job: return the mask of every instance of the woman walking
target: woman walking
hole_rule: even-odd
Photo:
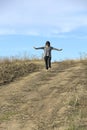
[[[62,51],[62,49],[58,49],[51,46],[49,41],[46,41],[45,46],[43,47],[37,47],[39,48],[34,47],[34,49],[38,50],[39,49],[43,49],[44,51],[44,58],[45,64],[47,71],[50,67],[51,69],[51,51],[54,50],[58,51]]]

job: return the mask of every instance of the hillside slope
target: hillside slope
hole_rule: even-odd
[[[0,130],[86,130],[87,128],[87,66],[87,61],[82,61],[80,62],[78,61],[74,63],[69,63],[65,62],[61,63],[55,63],[54,62],[53,67],[50,71],[46,72],[45,70],[41,70],[37,72],[32,73],[29,75],[11,83],[6,85],[0,86]]]

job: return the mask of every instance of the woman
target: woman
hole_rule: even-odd
[[[53,50],[62,51],[62,49],[58,49],[51,46],[50,47],[50,43],[51,42],[47,41],[44,47],[37,47],[39,48],[34,47],[34,49],[43,49],[44,51],[44,56],[45,64],[47,71],[50,67],[51,69],[51,51]]]

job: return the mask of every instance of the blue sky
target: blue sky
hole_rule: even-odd
[[[44,46],[45,42],[48,40],[50,41],[52,46],[58,48],[63,48],[63,52],[59,52],[53,51],[52,54],[52,59],[55,60],[62,60],[66,59],[79,58],[81,53],[83,56],[84,52],[86,55],[87,49],[87,1],[85,0],[4,0],[0,1],[0,57],[7,56],[14,56],[18,55],[20,56],[25,54],[26,53],[31,56],[34,55],[40,57],[44,51],[40,50],[37,51],[33,49],[33,46],[39,47],[40,46]]]

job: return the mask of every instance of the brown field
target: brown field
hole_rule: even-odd
[[[87,130],[87,60],[85,59],[83,60],[67,60],[60,62],[54,62],[52,65],[52,69],[47,71],[44,70],[43,61],[39,60],[32,61],[30,60],[14,60],[12,61],[6,60],[0,63],[0,130]]]

